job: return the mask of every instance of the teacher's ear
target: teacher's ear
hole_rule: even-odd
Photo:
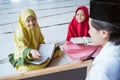
[[[105,40],[109,40],[109,32],[105,30],[101,30],[101,32],[100,32],[102,36]]]

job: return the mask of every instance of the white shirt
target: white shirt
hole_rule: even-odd
[[[86,80],[120,80],[120,45],[118,46],[117,46],[110,42],[108,42],[102,49],[98,56],[97,56],[93,62],[90,72],[89,72],[87,77]]]

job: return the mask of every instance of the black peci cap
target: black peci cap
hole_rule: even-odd
[[[120,24],[120,0],[91,0],[90,3],[90,17],[94,19],[108,22],[116,24]]]

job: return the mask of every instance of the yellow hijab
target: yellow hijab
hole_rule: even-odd
[[[15,46],[15,51],[16,57],[15,55],[16,58],[21,57],[22,57],[22,55],[23,51],[27,48],[34,49],[38,49],[39,44],[44,43],[44,38],[41,32],[40,28],[38,24],[32,29],[25,25],[25,22],[28,17],[31,16],[35,17],[37,19],[36,15],[33,10],[29,9],[24,9],[26,10],[23,10],[20,14],[18,21],[18,26],[15,32],[14,37],[15,44],[16,48]]]

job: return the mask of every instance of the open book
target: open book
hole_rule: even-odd
[[[75,37],[71,38],[71,40],[73,43],[74,44],[81,44],[92,45],[93,43],[91,38],[89,37]]]
[[[40,44],[39,47],[39,51],[41,55],[41,58],[39,59],[34,60],[30,61],[29,62],[29,63],[36,64],[41,64],[47,60],[50,59],[52,59],[55,49],[55,44]]]

